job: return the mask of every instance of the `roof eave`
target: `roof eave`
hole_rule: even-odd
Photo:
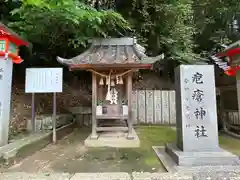
[[[71,61],[73,60],[69,59],[62,58],[58,56],[56,57],[58,58],[56,58],[59,63],[63,65],[67,65],[68,66],[72,64]]]
[[[236,46],[239,46],[240,44],[240,40],[237,41],[229,45],[224,49],[227,50],[228,50]]]
[[[150,64],[154,64],[154,63],[163,59],[164,59],[164,53],[162,53],[162,54],[155,57],[144,57],[141,62],[142,63]]]
[[[95,69],[110,69],[108,68],[117,69],[119,68],[124,69],[152,69],[153,64],[146,64],[140,63],[134,64],[136,63],[131,64],[127,63],[128,64],[86,64],[70,65],[68,66],[70,70],[78,70]]]

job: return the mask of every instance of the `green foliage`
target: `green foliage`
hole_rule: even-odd
[[[33,51],[38,57],[34,56],[35,59],[54,59],[57,55],[71,57],[84,51],[82,47],[87,45],[87,40],[95,37],[122,36],[136,36],[139,42],[146,47],[148,55],[154,56],[161,53],[165,54],[165,61],[162,61],[160,67],[164,65],[165,73],[172,76],[173,68],[180,63],[193,63],[200,58],[206,58],[214,46],[219,43],[227,43],[239,39],[239,29],[234,28],[233,24],[233,20],[239,20],[240,4],[238,0],[156,0],[111,0],[107,1],[103,0],[22,0],[13,2],[11,1],[5,2],[4,9],[3,18],[4,22],[11,21],[10,26],[33,43]],[[5,12],[13,9],[12,16]]]
[[[71,56],[71,49],[76,49],[82,46],[86,46],[87,40],[96,37],[108,37],[112,33],[121,36],[121,32],[131,29],[128,23],[121,15],[111,10],[105,11],[97,11],[96,9],[78,1],[72,0],[23,0],[20,8],[17,8],[12,11],[12,16],[18,16],[20,20],[9,23],[9,26],[15,29],[29,40],[36,47],[36,51],[44,53],[45,58],[54,58],[58,55],[67,56],[64,52]]]
[[[134,0],[129,0],[117,5],[117,11],[121,13],[125,19],[127,19],[131,24],[138,39],[146,48],[149,55],[154,56],[164,52],[165,56],[165,59],[155,66],[156,70],[163,69],[162,74],[165,76],[169,76],[173,77],[174,69],[180,63],[193,63],[200,57],[192,51],[195,46],[193,39],[193,35],[195,34],[195,28],[193,20],[192,0],[173,0],[169,1],[163,0],[149,0],[151,1],[144,0],[140,1]]]
[[[184,63],[188,63],[192,61],[196,55],[192,51],[193,43],[192,38],[195,30],[193,25],[193,21],[192,0],[181,0],[165,1],[161,0],[149,1],[144,0],[144,1],[129,0],[127,3],[119,5],[118,10],[126,19],[130,21],[133,26],[135,30],[136,35],[145,46],[152,55],[156,55],[163,52],[167,55],[167,60],[175,60]]]
[[[225,43],[227,44],[231,42],[239,39],[239,28],[235,29],[233,25],[233,20],[239,20],[238,18],[240,10],[240,2],[237,0],[194,0],[193,6],[194,14],[194,22],[196,26],[197,32],[194,38],[197,45],[199,46],[194,50],[198,53],[209,52],[217,44],[221,44]]]

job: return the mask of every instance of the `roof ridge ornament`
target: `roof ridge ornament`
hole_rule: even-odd
[[[140,53],[145,54],[146,50],[145,47],[141,46],[140,44],[136,43],[136,45],[135,45],[137,49]]]

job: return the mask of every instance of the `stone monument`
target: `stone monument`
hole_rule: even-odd
[[[216,105],[215,80],[214,73],[214,66],[210,65],[180,65],[175,71],[176,108],[177,118],[177,145],[167,144],[165,148],[166,151],[178,165],[187,166],[210,165],[232,165],[238,163],[238,157],[224,150],[219,147]]]
[[[13,64],[11,60],[4,60],[4,58],[2,57],[0,57],[0,101],[0,133],[0,146],[8,143],[8,132],[9,128],[10,110],[11,95],[12,83],[12,74]]]
[[[0,146],[2,146],[8,143],[8,136],[10,117],[11,94],[12,84],[12,76],[13,64],[19,64],[23,61],[19,55],[18,54],[18,46],[27,46],[29,42],[26,42],[20,38],[17,34],[13,32],[4,25],[0,23]]]

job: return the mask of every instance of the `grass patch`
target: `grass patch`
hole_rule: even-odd
[[[103,171],[107,170],[108,171],[122,171],[126,172],[139,171],[160,172],[164,171],[164,169],[153,151],[152,146],[160,146],[166,143],[175,141],[175,131],[168,127],[154,127],[148,126],[150,127],[137,127],[136,131],[140,139],[140,144],[141,144],[140,148],[120,148],[122,149],[116,148],[89,148],[88,151],[79,159],[84,159],[85,162],[94,162],[95,166],[97,164],[101,164],[101,167],[98,167],[98,170]]]
[[[237,155],[240,156],[240,140],[227,135],[223,133],[221,133],[219,137],[219,143],[222,148],[228,151],[232,152],[232,153]]]
[[[135,171],[154,172],[165,172],[165,170],[155,154],[151,146],[163,146],[167,143],[172,142],[176,142],[176,131],[170,127],[164,126],[140,126],[135,129],[140,139],[141,146],[138,148],[86,148],[84,152],[80,152],[74,151],[70,153],[72,156],[53,165],[53,169],[62,172],[67,172],[71,173],[80,172],[131,172]],[[219,138],[221,147],[235,154],[240,155],[240,140],[235,139],[224,134],[221,134]],[[82,145],[84,140],[90,133],[89,130],[79,129],[73,133],[72,136],[66,137],[66,141],[60,144],[62,147],[67,146],[73,146],[74,144],[79,148],[80,141]]]

